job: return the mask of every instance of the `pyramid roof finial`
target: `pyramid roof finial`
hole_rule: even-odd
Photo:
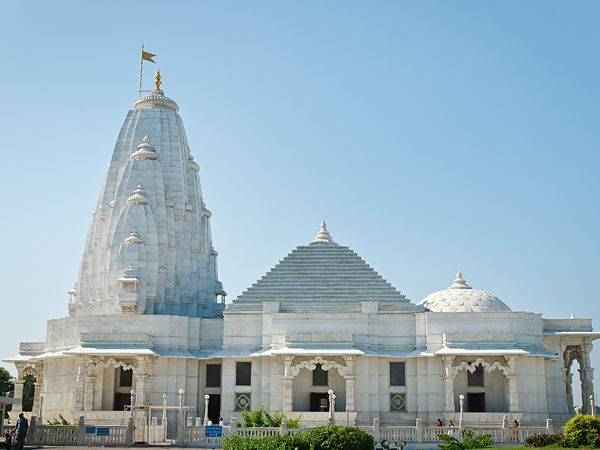
[[[323,219],[321,224],[319,233],[316,235],[312,242],[314,243],[321,242],[328,242],[332,243],[333,242],[332,238],[330,234],[327,230],[327,226],[324,220],[325,219]]]

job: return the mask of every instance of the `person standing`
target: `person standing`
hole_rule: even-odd
[[[25,418],[23,413],[19,413],[19,419],[17,420],[15,432],[16,436],[16,443],[17,441],[16,450],[23,450],[23,448],[28,429],[28,420]]]

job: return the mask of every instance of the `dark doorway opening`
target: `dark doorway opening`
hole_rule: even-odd
[[[220,398],[220,394],[209,394],[208,416],[213,424],[217,425],[219,421],[221,404]]]
[[[310,398],[309,411],[314,412],[327,412],[329,408],[329,402],[327,393],[310,393]]]
[[[468,412],[485,412],[485,393],[467,393],[467,406]]]
[[[129,405],[131,396],[127,393],[116,393],[115,396],[114,401],[114,405],[113,410],[118,411],[124,411],[126,405]]]

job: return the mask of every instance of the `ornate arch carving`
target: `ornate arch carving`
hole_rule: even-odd
[[[343,365],[333,360],[328,360],[324,359],[320,356],[307,360],[301,362],[295,365],[290,367],[289,372],[289,376],[293,377],[297,376],[300,370],[304,368],[311,370],[315,370],[317,364],[321,364],[323,370],[328,370],[334,367],[342,377],[349,375],[350,371],[349,367]]]
[[[510,374],[511,370],[509,366],[505,365],[498,361],[492,363],[486,362],[483,358],[479,358],[474,361],[470,363],[465,361],[462,362],[456,366],[452,367],[450,371],[452,376],[456,376],[458,372],[464,369],[472,373],[476,370],[477,366],[482,365],[486,373],[490,373],[494,370],[499,370],[507,378]]]
[[[24,377],[28,375],[31,375],[37,378],[40,375],[37,368],[34,366],[28,366],[23,369],[22,376]]]
[[[105,368],[113,367],[118,368],[116,367],[121,367],[125,370],[131,370],[136,371],[136,367],[134,365],[126,363],[122,361],[119,361],[113,358],[109,358],[108,360],[101,360],[92,362],[84,367],[88,371],[92,369]]]

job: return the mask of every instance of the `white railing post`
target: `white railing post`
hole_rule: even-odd
[[[416,437],[417,443],[422,443],[423,441],[423,429],[422,420],[421,418],[417,418],[416,421]]]
[[[134,436],[135,430],[134,425],[134,421],[133,417],[129,417],[127,423],[125,442],[127,446],[133,446],[135,440]]]
[[[280,435],[284,436],[287,435],[288,430],[287,423],[287,419],[283,418],[285,419],[282,419],[280,430]]]
[[[373,418],[373,423],[372,427],[373,433],[373,437],[375,441],[379,441],[380,439],[380,419],[378,418]]]
[[[77,446],[81,446],[85,445],[85,420],[83,416],[80,416],[79,419],[78,423],[77,438]]]
[[[28,444],[35,444],[37,440],[36,432],[37,426],[37,417],[33,416],[32,416],[30,420],[30,422],[28,431],[28,435],[31,436],[31,440],[28,440]]]
[[[589,396],[590,402],[590,406],[591,414],[594,418],[595,416],[595,411],[594,400],[594,396],[592,395]]]
[[[503,415],[502,428],[502,442],[508,442],[509,436],[508,437],[509,432],[508,427],[508,419],[507,415]]]

